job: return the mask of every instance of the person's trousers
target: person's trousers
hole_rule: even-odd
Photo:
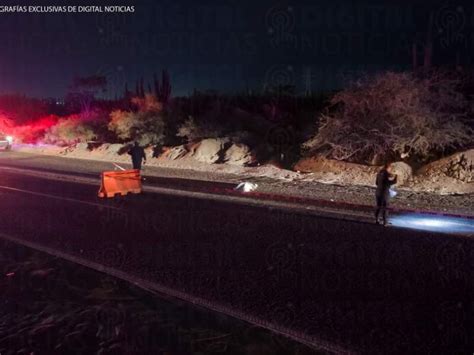
[[[142,162],[140,161],[132,161],[133,169],[140,170],[141,170]]]
[[[375,217],[377,221],[380,213],[382,210],[382,215],[384,222],[386,221],[386,217],[387,203],[387,198],[384,196],[378,196],[377,194],[376,199],[376,205],[377,205],[375,213]]]

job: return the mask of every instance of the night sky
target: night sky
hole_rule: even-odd
[[[112,98],[117,94],[121,95],[127,81],[133,90],[136,80],[143,76],[149,80],[154,72],[169,69],[172,79],[174,95],[186,95],[195,89],[234,92],[250,89],[257,93],[267,85],[295,85],[298,92],[328,90],[340,87],[347,81],[363,72],[371,72],[384,69],[406,69],[411,67],[413,42],[419,43],[420,52],[426,38],[430,12],[433,13],[434,62],[438,64],[454,64],[458,52],[461,64],[467,65],[473,63],[474,33],[474,5],[460,2],[380,1],[305,1],[279,2],[263,0],[217,1],[178,0],[174,1],[143,0],[137,1],[78,1],[64,2],[44,1],[2,2],[2,5],[133,5],[136,12],[119,14],[101,13],[0,13],[0,93],[19,93],[39,97],[63,97],[74,76],[105,75],[109,83],[106,97]]]

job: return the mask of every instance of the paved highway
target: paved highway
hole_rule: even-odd
[[[59,173],[26,171],[2,168],[0,180],[0,233],[3,238],[20,242],[95,268],[165,294],[199,304],[274,330],[311,344],[316,348],[334,353],[399,353],[439,351],[465,353],[474,351],[473,330],[474,309],[473,286],[474,250],[470,230],[460,233],[427,231],[395,227],[385,228],[352,218],[341,218],[335,213],[324,213],[280,204],[249,203],[237,197],[218,197],[203,193],[150,188],[143,194],[108,200],[97,199],[98,180],[85,176],[66,177]]]

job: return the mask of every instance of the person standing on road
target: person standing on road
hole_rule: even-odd
[[[386,217],[386,210],[388,206],[388,202],[390,197],[390,188],[392,185],[397,183],[397,175],[392,175],[390,172],[390,164],[387,162],[377,175],[376,182],[376,205],[377,205],[375,214],[376,224],[379,224],[379,218],[380,211],[382,211],[383,225],[386,225],[387,220]]]
[[[146,164],[146,156],[144,148],[140,146],[138,142],[135,142],[133,146],[129,151],[128,154],[131,155],[132,162],[133,166],[133,169],[141,170],[142,162]]]

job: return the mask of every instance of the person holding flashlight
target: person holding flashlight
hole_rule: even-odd
[[[384,227],[387,223],[387,209],[390,196],[390,187],[397,183],[397,175],[393,175],[389,172],[391,167],[390,163],[386,163],[377,175],[376,180],[376,209],[375,214],[376,224],[379,224],[379,215],[382,211],[383,223]]]

